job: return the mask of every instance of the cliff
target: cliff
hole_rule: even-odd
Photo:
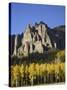
[[[36,52],[40,53],[44,53],[46,51],[53,49],[64,49],[65,47],[65,26],[64,25],[56,27],[52,29],[48,27],[48,25],[41,21],[42,22],[37,23],[36,22],[34,26],[33,26],[29,24],[29,26],[28,24],[24,33],[21,33],[21,35],[17,34],[19,35],[11,35],[10,38],[11,47],[10,52],[11,50],[11,56],[18,56],[19,57],[28,56],[28,54],[35,53]]]

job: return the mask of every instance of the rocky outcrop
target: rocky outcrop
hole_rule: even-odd
[[[65,38],[65,30],[58,29],[61,27],[57,28],[59,27],[52,29],[51,29],[46,25],[48,24],[46,24],[41,21],[40,23],[35,23],[35,25],[33,26],[29,24],[26,28],[24,34],[11,36],[11,43],[12,47],[11,48],[11,52],[12,56],[16,56],[21,57],[29,55],[28,54],[37,52],[40,53],[44,53],[44,52],[49,50],[50,49],[54,49],[52,48],[58,49],[56,48],[60,49],[64,49],[65,48],[64,44],[65,46],[65,40],[64,42]],[[63,29],[65,29],[64,26]]]

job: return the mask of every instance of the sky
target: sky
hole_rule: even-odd
[[[11,34],[20,34],[25,31],[26,26],[29,24],[30,24],[34,25],[36,21],[38,24],[41,20],[42,21],[47,24],[50,28],[53,28],[60,25],[65,25],[65,7],[64,6],[50,5],[35,4],[31,4],[17,3],[11,3]]]

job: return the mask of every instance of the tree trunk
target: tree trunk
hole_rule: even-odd
[[[46,83],[46,75],[44,75],[44,83]]]
[[[18,85],[17,79],[16,78],[16,88]]]
[[[34,82],[33,84],[33,75],[31,78],[31,84],[33,87]]]

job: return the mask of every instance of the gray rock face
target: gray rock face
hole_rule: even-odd
[[[21,35],[15,35],[15,36],[14,40],[13,40],[11,41],[12,45],[13,45],[12,48],[13,46],[12,55],[17,55],[19,57],[27,56],[28,54],[38,52],[38,53],[42,53],[46,51],[47,50],[54,48],[57,48],[58,46],[58,41],[60,40],[56,40],[56,37],[59,37],[57,36],[61,34],[57,32],[55,33],[56,30],[48,30],[51,28],[48,28],[48,27],[45,23],[41,22],[37,24],[36,22],[35,26],[31,26],[30,23],[26,28],[24,33],[21,37]],[[64,40],[64,37],[61,38]],[[12,41],[14,41],[13,44]],[[60,43],[59,44],[60,46]]]

